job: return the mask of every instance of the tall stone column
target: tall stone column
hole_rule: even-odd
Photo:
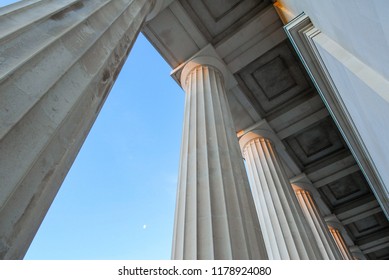
[[[342,227],[340,223],[336,221],[336,218],[332,215],[329,216],[325,218],[330,232],[342,256],[344,260],[353,260],[354,258],[351,253],[347,244],[342,235],[340,231],[341,226]]]
[[[301,176],[292,181],[292,186],[295,192],[298,201],[303,212],[304,216],[308,223],[313,233],[316,242],[322,255],[323,259],[336,260],[343,259],[328,229],[328,227],[315,202],[311,194],[314,190],[313,187],[305,176]]]
[[[181,83],[186,92],[185,111],[178,188],[172,256],[173,259],[266,259],[267,257],[256,212],[244,167],[226,95],[226,91],[222,74],[223,64],[216,59],[208,57],[200,57],[186,64],[181,76]]]
[[[0,10],[0,191],[0,259],[22,259],[30,244],[96,117],[132,47],[146,17],[153,7],[153,1],[147,0],[59,0],[55,1],[24,1]]]
[[[342,255],[345,260],[349,260],[353,259],[343,238],[338,229],[335,228],[331,226],[329,226],[329,229]]]
[[[313,237],[313,234],[305,220],[289,181],[286,176],[277,153],[271,141],[254,132],[249,132],[241,137],[240,142],[244,158],[245,158],[254,199],[258,214],[267,250],[270,259],[280,259],[284,260],[289,259],[324,259]]]

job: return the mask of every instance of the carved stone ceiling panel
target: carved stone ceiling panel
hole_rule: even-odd
[[[389,224],[383,212],[379,212],[379,213],[374,214],[354,222],[345,226],[349,233],[353,238],[353,239],[357,241],[370,235],[373,233],[377,233],[382,232],[389,228]]]
[[[381,216],[382,214],[383,213],[379,213],[379,214],[367,217],[358,221],[354,222],[355,228],[358,233],[358,235],[363,235],[363,233],[368,231],[370,232],[373,230],[377,230],[377,229],[382,227],[382,226],[377,218],[377,216]]]
[[[345,146],[342,139],[331,118],[327,117],[321,121],[303,130],[298,133],[284,139],[285,147],[286,145],[288,151],[298,162],[302,166],[307,167],[307,166],[325,158],[330,155],[345,149]]]
[[[300,65],[291,49],[291,47],[286,41],[251,63],[246,67],[236,74],[237,79],[248,97],[262,117],[266,117],[274,111],[286,106],[292,101],[296,99],[300,99],[311,92],[311,86],[307,79],[306,75]]]
[[[357,171],[319,188],[319,192],[329,208],[332,209],[340,205],[351,201],[367,194],[371,192],[369,187],[361,171]]]
[[[381,249],[368,254],[367,254],[368,259],[373,260],[388,260],[389,258],[389,247],[386,247]]]
[[[239,29],[243,25],[247,23],[251,18],[266,7],[271,4],[271,1],[265,0],[214,0],[210,1],[198,0],[180,0],[180,2],[194,22],[210,42],[214,44],[222,40],[225,36],[230,34]]]

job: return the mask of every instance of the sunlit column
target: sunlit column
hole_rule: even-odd
[[[329,220],[327,220],[327,224],[330,232],[342,256],[344,260],[353,260],[354,258],[351,254],[349,248],[344,239],[340,231],[340,225],[336,222]]]
[[[59,1],[21,1],[11,6],[0,9],[0,177],[0,259],[18,259],[23,258],[32,240],[108,94],[125,61],[146,17],[152,9],[154,0],[63,0]]]
[[[292,186],[293,188],[304,215],[313,233],[316,243],[317,243],[323,259],[342,259],[342,257],[328,229],[328,227],[315,202],[311,194],[311,191],[314,191],[313,187],[310,183],[305,176],[301,176],[292,181]]]
[[[257,133],[249,132],[240,138],[240,143],[247,167],[254,199],[260,222],[268,254],[270,259],[322,259],[321,253],[314,239],[311,231],[305,220],[289,181],[286,176],[276,151],[270,140],[264,138]]]
[[[209,57],[200,57],[188,63],[182,71],[181,80],[182,86],[186,92],[185,111],[177,199],[172,256],[173,259],[266,259],[267,257],[256,212],[244,167],[231,115],[227,101],[225,85],[221,69],[224,67],[219,60]]]

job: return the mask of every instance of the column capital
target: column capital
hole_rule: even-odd
[[[348,234],[342,223],[339,220],[335,214],[332,214],[324,217],[325,221],[329,227],[331,227],[339,231],[342,235],[347,245],[347,246],[351,246],[355,245],[354,243]]]
[[[294,177],[290,179],[290,182],[292,186],[295,191],[303,190],[308,192],[312,194],[316,193],[316,189],[314,188],[312,183],[305,173],[301,173],[301,174]]]
[[[312,197],[316,203],[322,214],[323,215],[330,215],[331,211],[328,207],[324,202],[320,194],[311,181],[305,173],[302,173],[290,179],[290,182],[292,186],[294,191],[297,193],[301,191],[304,191],[309,192]]]
[[[214,47],[210,44],[208,44],[194,55],[186,61],[173,70],[171,73],[172,78],[185,89],[185,83],[187,75],[194,69],[199,66],[210,66],[219,71],[223,77],[225,89],[228,90],[235,87],[239,84],[238,83],[234,76],[220,57]]]
[[[242,151],[243,153],[244,148],[248,143],[257,138],[262,138],[268,140],[274,145],[281,147],[282,147],[282,144],[277,136],[266,120],[261,120],[261,121],[246,129],[241,131],[242,132],[238,134],[239,142]]]
[[[355,245],[348,235],[345,228],[334,214],[333,214],[324,218],[333,237],[344,259],[348,260],[353,259],[353,257],[350,252],[349,247]]]
[[[311,181],[305,173],[302,173],[290,179],[290,182],[295,192],[300,191],[305,191],[310,193],[317,203],[317,200],[321,199],[321,196]],[[327,210],[326,213],[330,210],[328,209],[324,209]]]
[[[244,152],[244,148],[252,139],[247,135],[251,132],[258,135],[263,138],[270,140],[277,151],[279,155],[293,175],[301,174],[302,171],[300,169],[288,153],[284,145],[267,121],[263,119],[260,121],[245,129],[238,132],[237,137],[238,137],[242,153]]]
[[[328,226],[332,227],[336,229],[341,230],[343,229],[343,227],[341,223],[336,216],[337,215],[332,214],[325,217],[324,218]]]
[[[264,131],[258,130],[253,130],[249,132],[240,137],[239,142],[241,149],[242,153],[244,153],[244,148],[245,150],[246,145],[253,141],[253,140],[258,139],[261,141],[267,141],[271,143],[273,146],[273,142],[269,139]]]
[[[197,56],[186,62],[181,72],[180,79],[181,85],[184,89],[186,87],[187,79],[188,75],[195,69],[200,66],[209,66],[213,68],[219,72],[221,74],[223,81],[228,81],[228,72],[226,67],[222,61],[216,57],[212,56]]]

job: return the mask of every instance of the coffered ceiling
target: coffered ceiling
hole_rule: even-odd
[[[174,70],[206,46],[210,45],[224,62],[237,83],[236,87],[229,89],[228,96],[237,132],[245,129],[261,121],[267,123],[277,136],[282,149],[287,150],[281,155],[289,178],[305,173],[320,195],[318,204],[323,215],[334,215],[344,228],[345,239],[349,246],[357,245],[368,259],[389,259],[389,223],[365,178],[358,166],[337,127],[322,101],[284,32],[281,23],[270,1],[248,0],[176,0],[145,26],[143,32]]]

